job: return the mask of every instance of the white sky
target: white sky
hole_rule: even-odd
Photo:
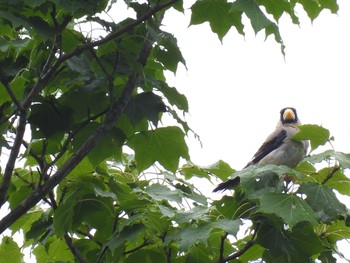
[[[281,54],[280,48],[271,35],[266,42],[264,32],[255,35],[250,25],[246,23],[245,37],[238,34],[233,27],[221,43],[216,35],[210,31],[209,23],[188,27],[189,18],[175,11],[164,22],[166,30],[174,33],[186,61],[188,70],[180,67],[175,77],[169,74],[169,82],[188,97],[190,108],[190,114],[187,118],[190,125],[200,136],[203,143],[203,148],[194,140],[190,140],[190,154],[193,161],[200,165],[208,165],[222,159],[236,169],[242,168],[250,159],[264,140],[274,129],[279,117],[280,109],[287,106],[295,106],[302,122],[321,125],[328,129],[335,138],[334,147],[340,151],[349,152],[350,140],[350,130],[349,113],[350,97],[346,92],[350,85],[350,15],[346,13],[350,8],[350,2],[346,0],[339,0],[340,9],[338,15],[325,11],[312,23],[301,8],[299,11],[301,26],[294,25],[287,16],[282,17],[279,24],[282,37],[286,46],[286,58]]]
[[[280,109],[289,106],[295,107],[303,124],[318,124],[328,129],[335,138],[333,145],[337,151],[350,152],[350,97],[349,93],[350,77],[350,0],[338,0],[340,8],[338,15],[325,11],[312,23],[301,8],[297,10],[301,21],[300,27],[291,23],[290,17],[285,16],[279,21],[280,31],[286,47],[286,58],[281,54],[280,48],[271,35],[266,41],[263,31],[256,36],[250,25],[246,22],[245,37],[238,34],[233,27],[221,43],[216,35],[210,31],[209,23],[188,27],[190,18],[175,11],[164,20],[164,29],[175,34],[180,48],[187,63],[187,70],[180,66],[176,76],[168,74],[169,83],[185,94],[189,100],[190,114],[187,118],[191,128],[200,135],[203,147],[194,139],[189,139],[190,157],[195,164],[207,166],[221,159],[229,163],[231,167],[238,170],[245,166],[265,139],[274,129],[278,120]],[[344,240],[338,244],[341,252],[350,259],[350,243]],[[322,149],[330,149],[329,144]],[[338,263],[344,261],[338,258]]]

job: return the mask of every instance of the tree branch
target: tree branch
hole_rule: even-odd
[[[10,85],[6,75],[1,66],[0,64],[0,80],[1,82],[4,86],[7,92],[14,103],[19,110],[23,110],[23,108],[21,104],[16,97]]]
[[[221,237],[220,248],[220,257],[219,262],[222,262],[224,259],[224,247],[225,241],[228,235],[228,233],[226,233]]]
[[[336,172],[340,169],[340,166],[339,165],[335,165],[328,175],[327,176],[321,183],[323,185],[330,179],[331,179]]]
[[[11,224],[24,214],[32,207],[36,205],[41,199],[51,191],[68,175],[99,142],[114,126],[123,112],[131,98],[134,89],[138,81],[139,77],[139,73],[132,73],[129,77],[127,82],[124,87],[123,93],[117,102],[113,103],[111,109],[103,123],[98,128],[71,157],[55,174],[51,176],[41,188],[37,187],[27,198],[0,221],[0,233],[7,229]],[[146,36],[142,49],[139,53],[138,62],[144,66],[152,48],[153,42]],[[178,1],[176,0],[172,0],[171,2]]]
[[[218,262],[219,263],[225,263],[229,261],[237,258],[243,254],[251,247],[255,244],[256,240],[255,241],[256,236],[259,226],[259,224],[255,229],[251,239],[248,241],[242,249],[232,254],[225,258],[220,259]]]
[[[10,183],[12,174],[22,143],[25,130],[26,122],[26,112],[21,110],[20,112],[17,129],[16,130],[16,135],[10,154],[5,170],[0,188],[0,207],[6,202],[7,198],[7,193]]]
[[[87,263],[87,262],[80,253],[74,245],[70,236],[66,233],[64,236],[64,238],[66,242],[67,245],[74,256],[76,260],[77,259],[80,263]]]

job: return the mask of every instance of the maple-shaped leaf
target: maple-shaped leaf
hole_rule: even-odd
[[[293,139],[298,140],[309,140],[311,145],[311,150],[315,149],[319,146],[323,145],[328,141],[330,140],[330,135],[329,130],[317,125],[307,124],[306,125],[302,125],[298,126],[299,131],[294,137],[293,135]]]
[[[138,124],[141,120],[146,119],[150,120],[156,127],[159,120],[159,113],[167,111],[161,97],[151,92],[145,92],[137,95],[132,98],[128,104],[125,110],[126,115],[128,116],[131,122],[134,126]]]
[[[139,171],[142,171],[150,167],[153,163],[157,161],[165,168],[170,171],[175,172],[178,167],[180,157],[187,159],[189,159],[188,148],[184,139],[184,133],[179,127],[172,126],[160,128],[150,131],[141,132],[132,137],[129,141],[128,144],[131,148],[135,150],[135,157]]]
[[[285,223],[287,223],[291,228],[298,223],[303,221],[307,221],[313,224],[317,224],[315,214],[311,207],[303,200],[296,196],[288,194],[280,193],[266,193],[260,197],[260,211],[267,213],[272,213],[284,219]]]
[[[190,24],[193,25],[200,24],[208,21],[213,32],[217,34],[220,40],[224,37],[232,26],[234,26],[240,34],[244,35],[243,26],[241,19],[242,12],[230,12],[231,7],[233,3],[229,3],[225,0],[203,0],[199,1],[196,1],[194,5],[191,8],[192,12]]]

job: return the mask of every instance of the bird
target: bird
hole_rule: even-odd
[[[265,141],[254,155],[251,161],[250,160],[243,169],[256,164],[264,164],[285,165],[293,169],[304,157],[307,153],[309,143],[307,140],[303,141],[292,140],[294,135],[299,132],[298,125],[302,125],[298,117],[296,109],[292,107],[285,107],[280,112],[280,118],[277,124],[275,131],[268,136]],[[240,177],[235,177],[219,184],[212,192],[216,192],[234,188],[240,181]]]

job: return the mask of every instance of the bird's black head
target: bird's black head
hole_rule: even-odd
[[[282,124],[291,123],[291,124],[296,123],[298,123],[298,118],[297,113],[295,108],[291,107],[285,107],[287,108],[283,108],[280,112],[280,119]]]

